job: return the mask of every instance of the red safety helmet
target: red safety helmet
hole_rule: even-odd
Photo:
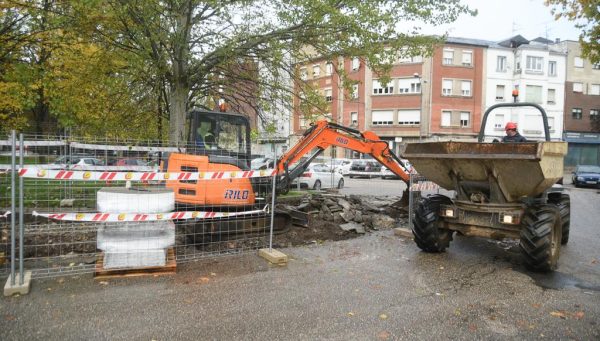
[[[512,130],[517,130],[517,124],[514,122],[507,122],[506,126],[505,127],[505,131]]]

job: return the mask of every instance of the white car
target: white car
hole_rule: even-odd
[[[381,171],[381,175],[382,179],[400,179],[400,177],[384,166],[382,166]],[[407,169],[409,174],[412,173],[416,173],[416,172],[408,160],[404,159],[401,159],[401,160]]]
[[[347,175],[350,173],[350,169],[352,164],[352,159],[347,159],[339,158],[337,159],[333,159],[332,163],[335,171],[339,172],[343,175]]]
[[[293,189],[297,187],[300,182],[300,188],[305,188],[317,190],[324,188],[338,188],[340,189],[344,187],[344,177],[340,172],[334,171],[329,165],[320,163],[318,164],[310,164],[304,173],[296,179],[292,181],[291,188]]]

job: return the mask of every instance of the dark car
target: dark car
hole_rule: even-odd
[[[377,161],[371,160],[353,160],[350,169],[349,178],[360,177],[369,177],[369,178],[381,175],[381,165]]]
[[[600,185],[600,166],[592,165],[578,165],[573,173],[572,179],[572,183],[573,183],[575,187],[586,186],[590,186],[595,187]]]

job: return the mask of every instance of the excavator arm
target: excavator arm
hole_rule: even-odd
[[[361,132],[357,130],[343,126],[325,120],[321,120],[314,123],[304,134],[300,141],[278,159],[276,167],[280,178],[279,184],[281,189],[285,189],[294,179],[302,174],[311,162],[315,158],[326,149],[331,146],[336,146],[348,149],[365,154],[368,154],[401,178],[405,183],[409,184],[409,172],[404,164],[389,148],[388,142],[382,140],[374,133],[370,131]],[[291,171],[288,167],[300,161]],[[301,159],[308,155],[307,159]]]

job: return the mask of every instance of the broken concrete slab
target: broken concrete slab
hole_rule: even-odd
[[[394,228],[394,235],[405,238],[413,239],[413,234],[411,229],[403,228]]]
[[[364,234],[366,232],[364,226],[361,224],[350,222],[351,223],[342,224],[341,223],[340,228],[345,231],[353,231],[353,230],[360,234]]]

